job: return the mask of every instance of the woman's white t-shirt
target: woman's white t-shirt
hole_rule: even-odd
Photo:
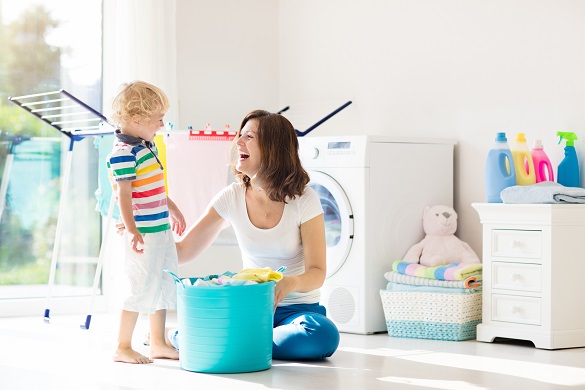
[[[245,198],[245,187],[239,183],[232,183],[215,196],[211,204],[221,217],[229,221],[234,229],[242,255],[243,268],[256,268],[271,267],[274,271],[282,266],[287,267],[284,275],[291,276],[301,274],[305,271],[304,256],[300,230],[300,225],[324,212],[318,195],[311,187],[306,186],[303,195],[287,201],[281,219],[277,225],[270,229],[260,229],[253,225],[248,216]],[[279,304],[283,306],[294,304],[318,303],[320,299],[320,291],[317,289],[306,293],[292,292]]]

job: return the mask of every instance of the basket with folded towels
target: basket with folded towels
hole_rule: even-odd
[[[398,260],[393,263],[392,270],[384,275],[388,282],[386,289],[380,292],[388,333],[392,337],[401,337],[458,341],[476,339],[476,325],[481,322],[482,309],[481,278],[482,265],[475,263],[453,263],[440,266],[430,267]]]

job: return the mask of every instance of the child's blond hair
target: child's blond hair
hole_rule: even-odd
[[[130,122],[135,115],[142,119],[149,119],[156,115],[162,114],[166,113],[170,106],[168,98],[164,92],[159,88],[146,82],[140,81],[135,81],[122,84],[119,91],[112,104],[112,116],[113,123],[117,124],[124,125]]]

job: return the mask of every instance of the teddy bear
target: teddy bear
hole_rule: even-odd
[[[457,214],[453,208],[443,205],[437,205],[430,207],[425,207],[423,215],[423,228],[426,235],[424,239],[410,248],[402,260],[413,263],[419,263],[424,266],[433,267],[448,264],[455,262],[462,263],[480,263],[481,261],[475,252],[466,242],[462,241],[454,235],[457,228]]]

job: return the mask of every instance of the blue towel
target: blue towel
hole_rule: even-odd
[[[503,203],[516,204],[547,204],[570,203],[585,203],[585,189],[578,187],[566,187],[558,183],[547,181],[542,182],[527,186],[511,186],[501,191],[501,198]]]
[[[481,287],[467,288],[441,287],[437,286],[409,285],[392,282],[388,282],[386,287],[386,291],[399,292],[416,292],[439,293],[449,293],[453,294],[470,293],[481,291]]]

